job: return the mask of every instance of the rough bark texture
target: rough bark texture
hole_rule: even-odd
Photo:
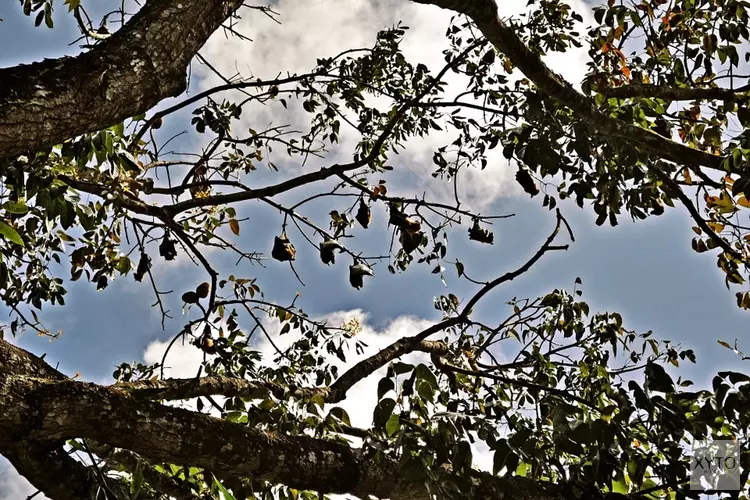
[[[134,452],[150,463],[174,463],[202,467],[227,477],[253,477],[300,489],[338,493],[349,493],[365,499],[369,494],[381,498],[425,500],[429,497],[424,485],[399,481],[396,463],[389,460],[379,461],[364,458],[358,450],[339,443],[303,436],[273,434],[186,410],[135,398],[122,388],[75,381],[64,376],[33,355],[0,339],[0,452],[33,484],[54,500],[83,499],[96,483],[85,467],[62,452],[62,442],[72,438],[86,438],[102,449],[108,445]],[[600,493],[569,484],[552,484],[520,478],[501,478],[477,472],[472,479],[470,498],[557,499],[625,500],[623,496]],[[450,480],[450,472],[445,471],[445,479]]]
[[[181,94],[186,89],[186,69],[189,62],[210,36],[241,4],[242,0],[153,0],[148,2],[123,28],[88,52],[75,57],[69,57],[0,69],[0,158],[53,146],[78,135],[103,129],[149,109],[164,99]]]

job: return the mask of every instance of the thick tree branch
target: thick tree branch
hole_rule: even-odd
[[[579,119],[586,122],[590,127],[600,133],[631,144],[637,144],[656,154],[660,157],[682,165],[702,166],[723,172],[722,163],[723,158],[671,141],[649,130],[625,123],[605,115],[597,110],[593,102],[573,88],[568,82],[554,72],[534,53],[521,40],[512,27],[507,25],[499,16],[495,0],[412,0],[417,3],[429,4],[454,11],[469,17],[496,49],[505,54],[520,71],[548,96],[558,101],[575,112]]]
[[[186,410],[137,400],[121,390],[68,379],[61,374],[47,379],[14,374],[14,369],[35,365],[37,361],[24,351],[0,340],[0,361],[8,372],[0,379],[0,452],[25,474],[26,470],[13,449],[24,445],[40,459],[47,445],[78,437],[96,441],[99,446],[108,445],[133,451],[152,463],[183,463],[236,477],[248,477],[284,484],[299,489],[335,493],[349,493],[362,498],[373,495],[381,498],[427,500],[430,496],[423,483],[407,483],[399,478],[397,464],[389,459],[376,460],[364,459],[358,451],[342,444],[306,436],[288,436],[269,433]],[[626,500],[625,496],[605,494],[569,484],[556,484],[515,477],[501,478],[476,471],[470,478],[467,493],[472,498],[496,498]],[[83,498],[90,483],[80,482],[84,466],[69,459],[72,475],[59,467],[49,468],[49,478],[35,473],[27,477],[53,499]],[[458,479],[448,470],[441,472],[440,482]],[[57,460],[58,455],[44,460]],[[48,367],[45,372],[56,372]]]
[[[160,379],[118,383],[111,386],[112,388],[125,391],[135,398],[147,401],[154,401],[161,400],[170,401],[217,395],[247,398],[257,395],[259,391],[268,391],[281,400],[289,389],[279,384],[268,381],[252,381],[231,377],[215,376],[209,377],[182,379]],[[296,389],[300,396],[304,396],[306,390],[310,396],[320,393],[320,390],[314,389]]]
[[[261,391],[268,391],[281,400],[289,393],[298,398],[307,398],[321,394],[328,403],[336,403],[345,399],[347,391],[355,384],[368,376],[391,360],[395,359],[404,353],[418,351],[433,354],[447,354],[447,345],[439,341],[414,341],[412,337],[405,339],[401,348],[386,352],[382,351],[352,368],[339,378],[330,388],[322,387],[286,387],[270,381],[252,381],[229,377],[210,377],[183,379],[146,380],[114,384],[111,388],[127,392],[136,399],[152,401],[161,400],[177,400],[216,395],[228,397],[251,397]]]
[[[4,419],[4,428],[23,442],[50,443],[80,437],[136,452],[150,462],[187,464],[229,474],[286,484],[296,488],[335,492],[350,492],[364,496],[371,493],[386,497],[389,492],[372,479],[383,474],[376,466],[362,465],[355,451],[341,444],[303,436],[276,435],[186,410],[135,400],[122,391],[70,380],[57,381],[11,376],[0,381],[3,413],[9,404],[15,408]],[[0,452],[7,454],[3,446]]]
[[[717,87],[711,88],[682,88],[649,84],[634,84],[625,86],[600,89],[598,90],[608,97],[623,98],[658,98],[672,101],[711,100],[729,100],[746,93],[750,90],[750,86],[745,86],[734,89],[730,89]]]
[[[69,456],[63,448],[63,440],[46,440],[42,442],[27,438],[28,431],[35,425],[38,413],[33,409],[27,411],[15,405],[17,394],[7,394],[4,387],[0,387],[0,455],[8,459],[20,474],[49,497],[55,500],[76,500],[89,497],[92,491],[101,485],[90,473],[89,469]],[[3,382],[12,378],[27,380],[38,380],[42,378],[51,383],[69,381],[68,377],[51,367],[40,358],[0,339],[0,386]],[[113,479],[111,487],[120,487]],[[61,482],[59,478],[67,478],[69,482]]]
[[[146,111],[164,99],[182,94],[186,87],[186,69],[190,61],[214,31],[242,4],[242,0],[161,0],[149,2],[121,29],[90,51],[75,57],[49,60],[0,70],[0,157],[8,157],[53,146],[78,135],[103,129],[132,116]]]

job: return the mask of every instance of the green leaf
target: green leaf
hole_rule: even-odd
[[[560,298],[558,294],[553,292],[554,293],[547,294],[542,300],[540,304],[543,307],[557,307],[561,302]]]
[[[637,407],[650,412],[654,409],[653,404],[641,387],[635,381],[631,380],[628,384],[629,389],[634,393],[635,402]]]
[[[392,436],[399,431],[401,427],[399,415],[391,414],[387,421],[385,425],[385,429],[388,436]]]
[[[435,376],[431,370],[427,366],[423,364],[419,364],[415,371],[417,379],[421,380],[429,384],[433,388],[437,388],[437,380]]]
[[[729,371],[718,372],[718,375],[723,378],[728,378],[731,384],[737,384],[742,382],[746,382],[750,381],[750,376],[741,373]]]
[[[3,208],[9,213],[21,215],[26,214],[29,210],[28,206],[24,202],[16,201],[9,201],[3,204]]]
[[[122,137],[124,134],[124,122],[121,122],[111,127],[110,128],[117,138],[118,137]]]
[[[513,453],[506,439],[500,439],[496,444],[494,448],[495,451],[493,459],[493,474],[497,474],[498,472],[502,470],[509,458]]]
[[[612,480],[612,490],[614,493],[627,494],[628,492],[628,487],[623,476],[620,477]]]
[[[142,466],[141,461],[137,462],[132,481],[130,487],[130,494],[133,499],[137,498],[142,488],[144,481],[142,470]]]
[[[412,365],[400,362],[395,362],[393,365],[394,374],[399,375],[411,372],[414,368],[414,366]]]
[[[391,416],[396,405],[396,401],[391,398],[385,398],[379,402],[374,411],[373,419],[374,427],[377,429],[382,429],[386,424]]]
[[[737,115],[741,125],[745,128],[750,127],[750,108],[746,105],[739,105],[738,108]]]
[[[425,364],[421,364],[416,367],[415,374],[417,380],[416,387],[418,393],[424,400],[432,402],[434,398],[434,394],[438,388],[437,379],[430,369]]]
[[[219,482],[215,476],[213,476],[213,483],[214,485],[218,490],[221,494],[224,500],[236,500],[234,496]]]
[[[661,392],[669,393],[674,392],[674,383],[672,379],[662,366],[655,363],[648,363],[645,371],[649,389]]]
[[[527,473],[527,472],[530,468],[528,464],[524,462],[520,462],[516,468],[515,474],[518,476],[525,477]]]
[[[118,155],[120,162],[120,164],[125,170],[135,172],[140,172],[141,169],[136,158],[132,154],[127,151],[120,151]],[[111,134],[105,134],[108,141],[107,145],[109,150],[111,150]]]
[[[383,378],[379,381],[377,390],[378,400],[380,400],[387,393],[395,388],[394,382],[389,378]]]
[[[23,247],[25,246],[24,242],[18,232],[11,226],[4,222],[0,221],[0,234],[6,239]]]
[[[343,423],[347,425],[351,425],[350,419],[348,414],[343,408],[339,407],[335,407],[330,410],[329,414],[337,419]]]
[[[75,239],[63,231],[62,230],[58,230],[57,234],[60,239],[65,242],[73,242],[76,240]]]
[[[457,272],[459,279],[464,273],[464,265],[458,260],[456,260],[455,264]]]
[[[627,467],[628,475],[630,479],[635,485],[636,487],[640,487],[648,464],[646,460],[636,455],[628,462]]]
[[[44,17],[45,23],[48,28],[52,29],[54,25],[53,22],[52,15],[52,11],[51,4],[46,4],[45,7],[44,12],[45,16]]]
[[[126,256],[122,256],[118,261],[116,267],[117,271],[122,275],[127,274],[131,269],[132,265],[131,260]]]

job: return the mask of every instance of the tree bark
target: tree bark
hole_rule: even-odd
[[[243,0],[153,0],[148,2],[124,27],[89,51],[80,55],[0,69],[0,158],[51,147],[75,136],[107,128],[129,117],[145,112],[164,99],[182,94],[186,87],[186,67],[206,41],[241,4]]]
[[[411,483],[399,478],[397,463],[389,459],[373,460],[362,456],[361,451],[336,442],[300,435],[284,435],[260,430],[190,411],[135,398],[115,385],[107,387],[71,380],[35,356],[0,339],[0,452],[37,488],[54,500],[79,499],[97,485],[84,465],[73,460],[62,451],[62,443],[71,438],[88,438],[99,446],[108,445],[135,452],[148,462],[186,464],[207,469],[231,477],[251,477],[304,490],[351,494],[364,499],[371,495],[381,498],[427,500],[430,496],[422,483]],[[555,484],[516,477],[503,478],[475,471],[468,480],[469,498],[478,498],[627,500],[626,496],[603,493],[571,484]],[[445,482],[457,479],[450,471],[443,472]]]

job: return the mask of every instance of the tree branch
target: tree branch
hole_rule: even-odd
[[[215,376],[209,377],[182,379],[161,379],[114,383],[111,388],[127,392],[136,399],[147,401],[154,401],[163,400],[170,401],[217,395],[248,398],[264,390],[270,391],[277,399],[282,399],[287,390],[284,386],[268,381],[251,381],[232,377]],[[320,392],[314,389],[309,389],[310,395]]]
[[[331,386],[327,401],[333,403],[341,401],[345,398],[346,392],[355,384],[371,374],[389,362],[405,354],[419,350],[439,355],[447,353],[447,349],[442,342],[433,342],[433,344],[442,344],[442,348],[424,349],[426,339],[436,333],[467,322],[473,308],[484,296],[503,283],[511,281],[527,271],[547,252],[553,250],[567,250],[567,246],[551,246],[563,223],[570,229],[558,209],[557,211],[557,221],[554,229],[539,249],[529,260],[516,270],[506,273],[487,283],[475,294],[470,298],[458,314],[433,325],[410,337],[403,337],[386,347],[376,354],[356,364],[335,381]],[[573,239],[572,231],[570,233],[571,239]]]
[[[649,130],[611,118],[598,111],[592,101],[577,91],[566,81],[554,72],[533,52],[524,43],[517,35],[512,27],[503,22],[498,13],[495,0],[412,0],[417,3],[433,5],[463,14],[470,18],[495,48],[506,55],[516,67],[544,93],[571,109],[583,121],[593,129],[600,133],[631,144],[638,144],[662,158],[683,165],[703,166],[711,169],[723,171],[722,164],[723,158],[669,140]]]
[[[600,89],[598,90],[607,97],[624,98],[657,98],[674,101],[711,100],[725,100],[732,99],[740,95],[745,94],[750,90],[750,86],[745,86],[734,89],[730,89],[717,87],[711,88],[682,88],[649,84],[633,84],[619,87]]]
[[[109,127],[127,118],[146,111],[164,99],[182,94],[186,87],[186,69],[190,61],[210,36],[243,2],[239,0],[163,0],[146,3],[124,27],[89,51],[80,55],[0,69],[0,151],[0,158],[51,147],[75,136]]]
[[[201,500],[201,498],[193,492],[188,482],[181,482],[163,473],[159,472],[150,465],[146,463],[136,454],[127,450],[117,449],[107,445],[101,445],[90,441],[85,442],[95,454],[105,460],[105,463],[113,468],[117,466],[121,466],[133,471],[140,465],[143,476],[147,483],[159,492],[168,494],[172,497],[182,500]]]
[[[447,353],[447,346],[442,342],[423,340],[428,336],[450,327],[459,322],[456,317],[436,324],[426,329],[414,336],[402,338],[370,357],[361,361],[348,370],[331,385],[326,402],[336,403],[344,400],[349,389],[357,383],[373,373],[391,361],[407,353],[418,351],[441,355]]]
[[[450,364],[438,355],[432,355],[431,359],[438,369],[438,370],[448,374],[455,373],[493,380],[511,386],[518,386],[537,391],[545,391],[565,399],[573,400],[586,406],[598,412],[599,408],[594,403],[559,388],[542,385],[517,377],[506,377],[506,376],[466,369]]]
[[[345,399],[347,391],[355,384],[368,376],[391,360],[407,352],[419,351],[432,354],[447,354],[447,346],[441,341],[409,341],[412,337],[406,339],[401,349],[383,351],[356,365],[339,378],[330,388],[322,387],[286,387],[270,381],[254,381],[222,376],[182,379],[147,380],[119,383],[109,386],[113,389],[127,392],[134,398],[146,401],[169,400],[178,400],[217,395],[229,397],[251,397],[261,391],[268,390],[278,399],[283,399],[287,392],[298,398],[307,398],[321,394],[328,403],[336,403]]]
[[[10,374],[0,378],[0,452],[26,475],[26,471],[17,454],[9,452],[13,447],[27,446],[40,458],[46,443],[59,443],[66,439],[81,438],[132,451],[152,463],[182,463],[224,474],[284,484],[293,488],[331,493],[347,493],[363,498],[371,495],[382,498],[413,500],[426,500],[431,497],[423,482],[407,482],[399,476],[397,463],[388,458],[366,459],[355,449],[340,443],[306,436],[282,435],[253,428],[182,409],[136,400],[120,389],[70,380],[61,374],[46,379]],[[567,483],[556,484],[517,477],[497,477],[486,473],[472,472],[466,493],[472,498],[497,498],[627,500],[626,496],[606,494]],[[59,468],[50,468],[46,479],[40,474],[26,476],[34,484],[55,500],[87,497],[80,474],[71,475]],[[0,362],[5,366],[29,366],[37,362],[24,359],[30,355],[0,339]],[[454,482],[460,477],[447,470],[437,471],[439,482]],[[85,467],[69,458],[77,471],[83,471]]]

